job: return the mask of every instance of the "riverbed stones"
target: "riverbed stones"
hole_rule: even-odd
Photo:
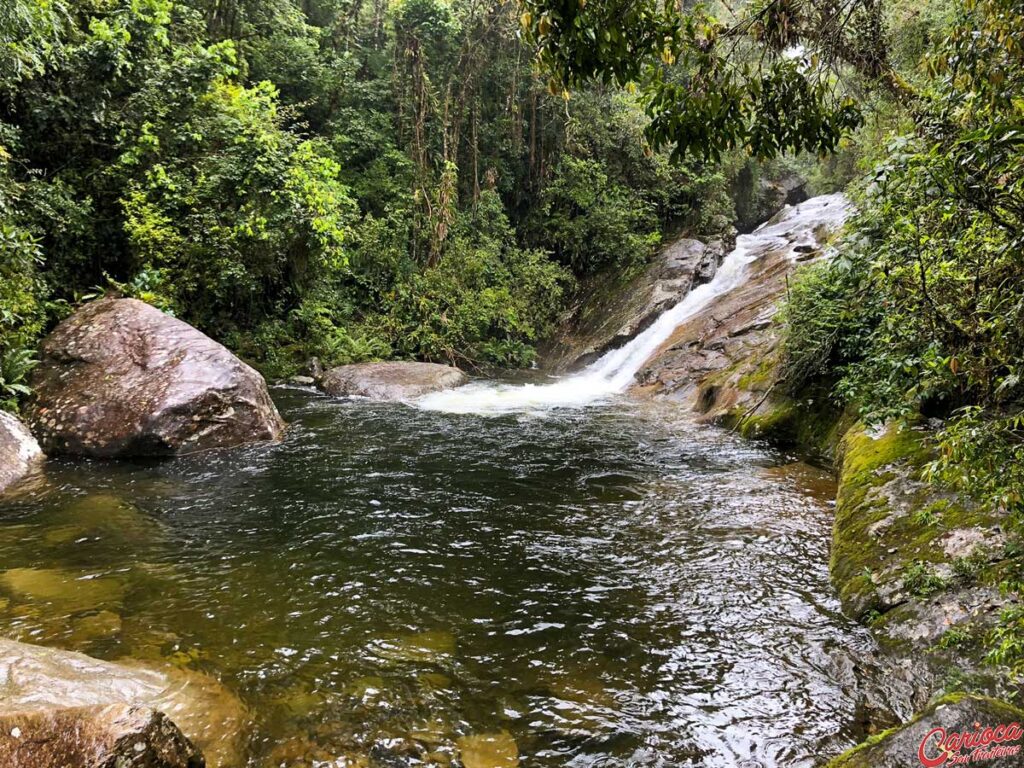
[[[214,679],[200,673],[170,668],[162,669],[103,661],[78,653],[31,645],[0,638],[0,722],[9,717],[30,714],[39,717],[55,716],[68,708],[98,709],[112,706],[141,707],[163,713],[204,753],[208,768],[239,768],[243,763],[242,747],[248,723],[246,711],[237,698]]]
[[[452,633],[442,630],[430,630],[423,632],[379,639],[372,646],[374,655],[384,661],[394,663],[414,663],[439,665],[449,661],[454,657],[456,650],[456,639]]]
[[[38,604],[48,604],[65,613],[71,613],[88,610],[116,608],[120,606],[125,592],[125,584],[121,578],[63,569],[27,568],[11,568],[0,573],[0,589],[16,598]]]
[[[60,767],[109,768],[200,768],[203,764],[201,753],[165,715],[149,708],[116,704],[99,707],[80,707],[6,714],[0,716],[0,764],[9,768],[56,768]]]
[[[103,639],[115,637],[122,632],[122,620],[120,615],[108,610],[101,610],[80,616],[72,622],[72,633],[69,641],[74,644],[84,644]]]
[[[44,458],[40,446],[27,427],[13,415],[0,410],[0,494],[28,475]]]
[[[410,400],[434,392],[456,387],[466,383],[469,379],[464,372],[452,366],[434,363],[394,361],[390,362],[361,363],[335,367],[326,372],[320,380],[320,386],[327,394],[338,397],[355,396],[384,401],[397,401]]]
[[[954,694],[942,698],[905,725],[880,734],[829,762],[827,768],[904,768],[910,765],[924,765],[917,757],[921,749],[926,758],[938,760],[943,756],[939,743],[941,736],[933,730],[941,727],[947,737],[955,733],[973,733],[1002,725],[1005,735],[1007,725],[1024,723],[1024,711],[1005,702],[981,696]],[[956,764],[984,765],[990,768],[1019,768],[1024,762],[1024,737],[976,748],[953,749],[954,754],[965,756],[965,760]],[[932,764],[937,765],[954,765],[953,757]],[[985,750],[975,754],[975,749]]]
[[[99,545],[112,552],[117,548],[128,551],[137,551],[140,547],[159,539],[163,532],[160,522],[147,515],[134,504],[112,493],[98,492],[75,498],[57,510],[46,519],[46,528],[40,537],[48,547],[81,550],[84,545]]]
[[[519,765],[519,759],[517,743],[510,733],[506,731],[478,734],[463,736],[457,740],[459,759],[464,768],[514,768]]]
[[[191,326],[140,301],[126,298],[104,298],[86,305],[60,324],[41,344],[41,360],[31,379],[35,395],[27,414],[29,425],[47,452],[102,457],[174,455],[280,438],[285,426],[268,394],[264,378],[225,348]]]

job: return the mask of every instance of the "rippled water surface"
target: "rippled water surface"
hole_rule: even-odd
[[[856,740],[855,703],[836,681],[836,669],[870,647],[870,640],[841,615],[826,575],[832,489],[827,476],[716,429],[689,425],[667,406],[624,400],[603,408],[553,412],[546,417],[454,415],[359,401],[332,401],[310,393],[279,388],[274,395],[291,427],[284,444],[148,464],[50,462],[44,484],[0,505],[0,617],[6,635],[84,651],[105,658],[160,658],[219,677],[251,707],[256,721],[250,749],[252,765],[444,765],[461,754],[473,767],[508,765],[516,753],[522,766],[811,766]],[[53,595],[44,586],[55,575],[87,576],[88,589]]]

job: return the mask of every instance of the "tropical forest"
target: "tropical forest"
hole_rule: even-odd
[[[1024,766],[1024,0],[0,0],[0,767],[43,768],[933,768],[947,765]]]

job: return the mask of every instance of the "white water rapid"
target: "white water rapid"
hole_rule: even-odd
[[[668,340],[679,325],[699,312],[716,298],[741,285],[746,279],[748,266],[769,252],[785,249],[793,260],[808,246],[817,248],[820,229],[834,229],[844,220],[849,210],[847,199],[839,193],[813,198],[795,207],[789,207],[775,219],[747,235],[739,236],[734,250],[725,257],[712,280],[690,291],[646,329],[621,347],[611,350],[582,370],[549,384],[513,384],[490,382],[476,382],[454,389],[434,393],[418,399],[414,404],[422,409],[456,413],[500,414],[514,412],[540,412],[559,407],[576,407],[599,404],[624,391],[633,383],[635,375],[649,358]]]

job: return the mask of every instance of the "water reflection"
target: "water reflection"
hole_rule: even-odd
[[[569,766],[810,766],[856,740],[854,695],[837,683],[837,669],[871,648],[868,637],[843,618],[827,584],[831,485],[826,475],[716,430],[685,425],[670,409],[632,403],[535,419],[514,415],[486,418],[325,399],[291,389],[275,394],[292,427],[283,445],[140,465],[52,462],[46,484],[0,506],[0,622],[10,637],[72,648],[102,657],[156,659],[217,675],[252,707],[256,720],[250,747],[252,765],[358,765]]]

